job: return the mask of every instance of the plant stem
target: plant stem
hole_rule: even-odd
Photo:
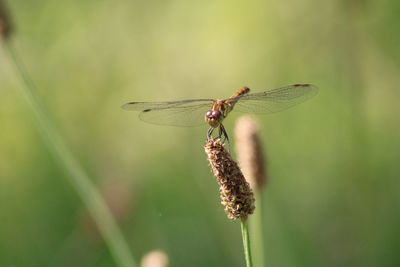
[[[251,254],[250,240],[249,235],[248,227],[247,218],[242,218],[241,221],[241,229],[243,244],[244,252],[245,256],[246,264],[247,267],[252,267],[253,265]]]
[[[5,48],[9,54],[14,67],[22,83],[21,91],[34,114],[39,131],[46,144],[51,152],[68,174],[67,177],[81,198],[91,214],[108,246],[112,255],[118,266],[123,267],[132,267],[137,266],[123,237],[110,211],[101,195],[96,188],[94,184],[82,168],[66,145],[64,141],[57,132],[45,110],[42,106],[40,100],[36,94],[36,88],[33,82],[30,78],[21,60],[18,56],[9,40],[3,42]]]
[[[250,220],[251,229],[252,229],[251,233],[253,233],[251,235],[255,250],[254,252],[255,252],[254,258],[256,266],[265,267],[264,246],[263,223],[263,212],[262,203],[263,201],[262,196],[262,192],[259,188],[258,190],[255,190],[255,197],[257,200],[257,208],[254,213]]]

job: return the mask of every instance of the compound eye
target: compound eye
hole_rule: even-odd
[[[206,112],[206,117],[209,118],[212,116],[213,112],[211,110]]]
[[[215,110],[213,111],[212,112],[212,116],[218,118],[222,115],[220,111],[219,110]]]

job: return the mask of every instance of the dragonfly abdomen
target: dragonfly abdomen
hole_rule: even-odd
[[[242,95],[247,94],[250,90],[251,89],[247,87],[243,87],[239,89],[229,98],[235,98]]]

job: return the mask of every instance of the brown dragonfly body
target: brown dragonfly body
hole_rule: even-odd
[[[215,100],[212,105],[211,110],[207,111],[205,115],[205,121],[209,124],[210,128],[206,137],[210,138],[212,133],[214,129],[219,127],[220,131],[219,136],[223,135],[228,140],[228,136],[222,123],[223,119],[227,117],[228,113],[233,110],[234,105],[236,101],[234,99],[249,92],[251,90],[247,87],[242,87],[233,94],[229,99],[221,100]]]
[[[288,86],[279,88],[258,93],[249,94],[250,89],[247,87],[243,87],[238,90],[229,98],[221,100],[209,99],[197,99],[176,101],[164,102],[130,102],[122,106],[124,109],[131,110],[142,111],[139,116],[143,121],[151,123],[163,125],[184,126],[196,126],[205,122],[199,119],[204,116],[206,121],[210,127],[208,131],[207,137],[211,138],[214,129],[219,128],[219,133],[218,137],[223,137],[228,140],[228,136],[223,126],[222,122],[234,108],[243,112],[259,113],[264,114],[277,112],[288,108],[302,102],[315,95],[319,89],[315,86],[310,84],[295,84]]]

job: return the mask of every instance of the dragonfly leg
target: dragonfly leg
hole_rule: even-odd
[[[226,140],[229,144],[229,138],[227,133],[223,125],[221,124],[220,123],[219,130],[219,135],[220,139],[222,136],[224,140],[223,139],[223,144]]]
[[[212,137],[212,132],[213,132],[215,128],[211,127],[208,129],[207,136],[207,140],[210,140]]]
[[[225,129],[223,125],[221,123],[218,128],[218,134],[217,138],[219,138],[221,139],[223,143],[226,141],[228,141],[229,144],[229,138]],[[211,127],[208,129],[207,136],[207,140],[213,139],[212,138],[212,134],[215,128]]]

